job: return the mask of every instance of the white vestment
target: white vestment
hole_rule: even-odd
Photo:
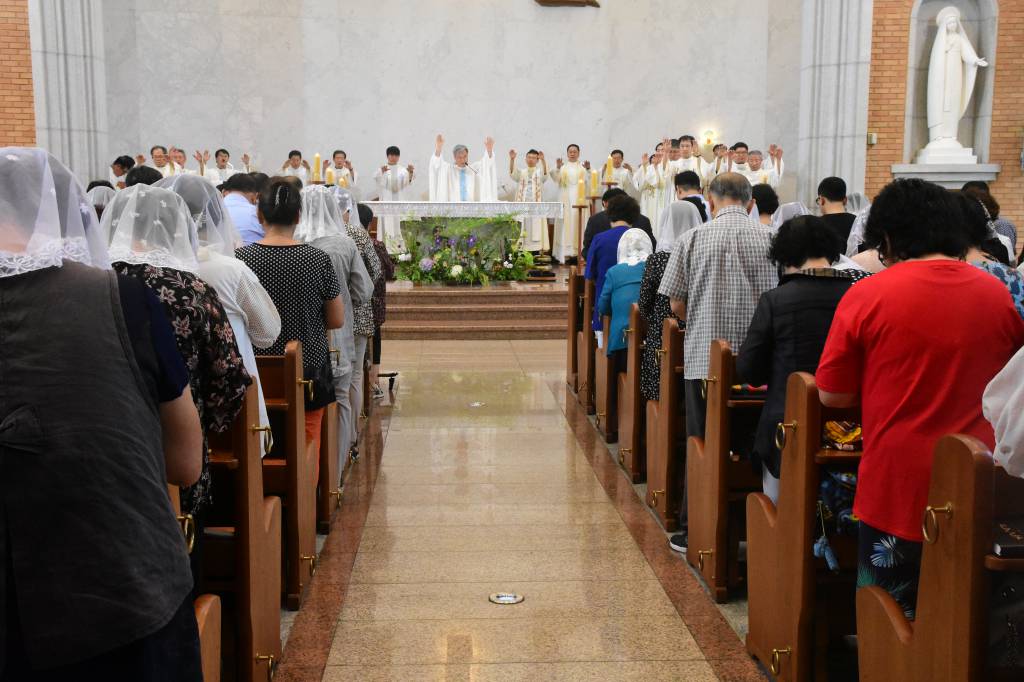
[[[578,242],[583,227],[579,224],[578,215],[579,211],[575,208],[578,192],[578,178],[583,177],[585,185],[585,195],[589,190],[590,173],[578,162],[567,162],[560,168],[551,169],[550,176],[559,185],[559,200],[563,205],[563,218],[555,223],[553,257],[564,264],[566,258],[578,256]],[[582,210],[584,222],[589,216],[589,208]],[[589,199],[585,203],[589,206]]]
[[[407,168],[396,164],[389,164],[386,174],[381,168],[377,168],[374,175],[380,201],[403,201],[403,190],[411,184],[410,176]],[[405,252],[405,245],[400,229],[400,218],[396,216],[383,216],[378,219],[378,234],[383,236],[383,240],[390,254]]]
[[[755,171],[750,168],[748,164],[733,164],[732,171],[745,176],[752,185],[761,184],[768,184],[774,188],[777,188],[781,181],[782,174],[784,173],[784,162],[780,160],[778,168],[762,166],[761,168]]]
[[[287,165],[285,169],[279,173],[283,176],[293,176],[299,178],[302,182],[304,186],[308,184],[309,174],[305,167],[300,165],[298,168],[294,168],[290,165]]]
[[[712,180],[720,174],[728,171],[728,157],[715,157],[709,162],[705,162],[705,173],[704,177],[705,181],[705,186],[709,185]]]
[[[636,185],[640,193],[641,213],[651,221],[652,226],[660,224],[659,222],[664,202],[665,179],[661,165],[648,164],[640,167],[634,177]]]
[[[612,180],[617,183],[616,187],[623,190],[636,199],[639,195],[639,191],[636,186],[633,178],[633,174],[630,170],[623,167],[616,168],[612,167]],[[601,180],[604,181],[604,172],[602,171]]]
[[[514,200],[518,202],[542,202],[542,189],[547,177],[540,165],[532,167],[515,168],[511,174],[512,178],[517,184]],[[521,240],[521,249],[529,251],[540,251],[549,248],[548,237],[548,223],[546,218],[536,217],[529,217],[521,220],[522,227]]]
[[[440,156],[435,154],[430,158],[429,175],[429,200],[438,202],[483,201],[497,201],[497,175],[493,155],[484,155],[480,161],[461,167],[443,160]]]
[[[205,167],[204,177],[215,185],[220,185],[232,176],[240,171],[235,170],[229,162],[223,170],[214,165]]]
[[[354,186],[359,179],[355,170],[350,171],[347,167],[333,167],[336,184],[341,184],[341,178],[344,177],[346,181],[346,187],[350,188]]]

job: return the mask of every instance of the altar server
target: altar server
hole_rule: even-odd
[[[404,197],[404,191],[412,182],[414,175],[414,166],[410,164],[404,167],[399,165],[401,151],[397,146],[391,145],[386,150],[387,163],[376,170],[374,176],[378,191],[380,201],[402,201]],[[406,250],[400,229],[400,218],[393,216],[380,216],[378,220],[379,229],[389,253],[401,253]]]
[[[532,148],[526,153],[526,167],[518,168],[515,163],[517,153],[513,148],[509,153],[509,169],[511,177],[517,184],[514,200],[518,202],[541,202],[543,186],[546,180],[548,171],[544,154]],[[549,248],[547,218],[537,217],[522,218],[522,250],[536,252]]]
[[[494,140],[488,136],[484,142],[486,153],[478,162],[468,164],[468,148],[460,144],[453,148],[454,163],[445,162],[441,155],[444,142],[443,135],[437,134],[434,155],[430,158],[429,177],[429,201],[445,202],[497,201],[497,176],[493,152]]]
[[[576,144],[569,144],[566,150],[568,162],[564,163],[562,158],[556,158],[556,168],[550,171],[550,176],[559,185],[559,200],[563,205],[563,219],[556,221],[554,234],[553,255],[554,259],[562,263],[577,256],[577,242],[581,233],[582,226],[578,219],[578,212],[575,208],[578,196],[578,184],[580,177],[587,184],[590,166],[589,162],[579,163],[580,147]]]

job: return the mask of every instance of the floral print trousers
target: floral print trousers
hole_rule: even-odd
[[[915,616],[922,552],[922,543],[909,541],[871,527],[862,520],[859,525],[858,552],[858,588],[873,586],[878,586],[887,591],[899,605],[909,620],[914,620]]]

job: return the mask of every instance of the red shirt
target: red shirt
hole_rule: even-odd
[[[817,387],[830,393],[857,393],[861,396],[864,443],[854,507],[855,514],[872,527],[907,540],[921,542],[921,519],[927,500],[934,446],[939,438],[952,432],[974,436],[994,448],[993,428],[983,417],[981,399],[986,385],[1024,343],[1024,325],[1005,286],[990,274],[961,261],[933,260],[900,263],[853,285],[839,303],[816,375]]]

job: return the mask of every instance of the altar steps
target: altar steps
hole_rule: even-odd
[[[504,339],[564,339],[567,318],[567,293],[563,283],[527,284],[498,284],[487,287],[414,286],[406,282],[389,283],[387,299],[387,320],[382,331],[383,339],[446,339],[469,340]]]

